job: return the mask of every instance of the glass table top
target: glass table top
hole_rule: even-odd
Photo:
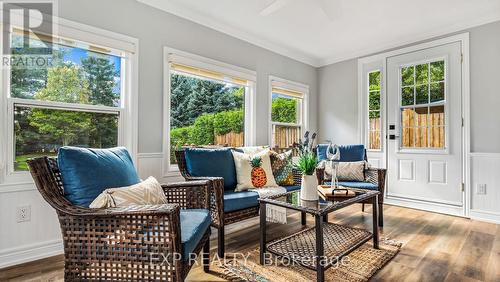
[[[260,198],[259,200],[264,203],[276,205],[316,214],[336,210],[354,203],[358,203],[374,197],[375,195],[379,194],[379,191],[375,191],[356,189],[347,189],[355,193],[353,196],[345,197],[341,197],[325,198],[320,195],[318,201],[308,201],[300,199],[300,190],[294,191],[278,196],[267,198]]]

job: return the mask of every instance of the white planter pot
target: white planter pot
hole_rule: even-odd
[[[301,189],[301,193],[300,193],[302,201],[303,200],[310,201],[314,201],[318,200],[317,183],[317,179],[315,175],[302,175]]]

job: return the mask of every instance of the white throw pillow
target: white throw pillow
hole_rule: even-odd
[[[88,207],[92,208],[121,207],[133,205],[167,204],[167,199],[160,184],[154,177],[151,176],[143,181],[134,185],[118,188],[112,188],[104,190]]]
[[[337,162],[337,179],[340,181],[346,181],[365,182],[365,177],[364,170],[368,167],[366,161],[359,161],[355,162]],[[324,161],[319,165],[325,169],[325,180],[332,180],[332,167],[330,161]]]
[[[247,154],[238,152],[233,150],[232,152],[235,164],[237,177],[237,186],[235,191],[244,191],[248,189],[267,187],[276,187],[277,185],[272,172],[271,163],[269,153],[269,149],[265,150],[255,154]],[[259,158],[260,160],[260,166],[252,167],[252,159],[257,166]]]

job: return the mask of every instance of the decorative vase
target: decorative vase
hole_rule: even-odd
[[[301,190],[300,194],[302,200],[310,201],[314,201],[318,200],[317,181],[317,179],[315,175],[302,175]]]

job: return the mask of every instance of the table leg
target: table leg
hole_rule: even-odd
[[[260,239],[260,264],[264,266],[264,258],[266,251],[266,204],[264,203],[260,203],[260,232],[261,230]]]
[[[306,214],[305,212],[301,212],[301,223],[302,225],[306,225]]]
[[[323,216],[317,215],[315,217],[316,243],[316,253],[317,259],[316,263],[317,273],[317,281],[319,282],[323,282],[324,280],[324,252],[323,231]]]
[[[378,212],[378,195],[375,195],[372,199],[373,220],[373,245],[375,249],[378,249],[379,247],[379,239]]]

